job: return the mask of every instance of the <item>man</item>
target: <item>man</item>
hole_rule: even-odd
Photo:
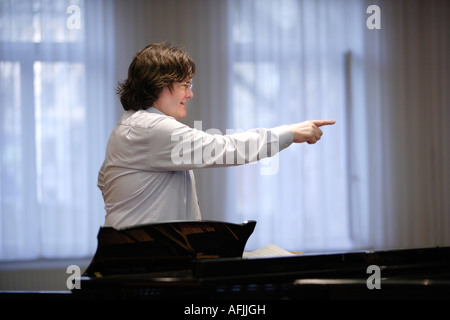
[[[192,169],[237,165],[251,162],[272,156],[293,143],[316,143],[323,134],[319,126],[335,124],[333,120],[324,120],[310,121],[268,129],[257,129],[242,133],[229,135],[213,135],[187,126],[178,121],[186,116],[186,102],[193,97],[192,82],[195,72],[195,64],[183,49],[166,44],[151,44],[137,53],[129,67],[128,78],[119,85],[118,92],[125,112],[114,128],[109,139],[104,162],[98,174],[98,185],[104,198],[106,214],[105,225],[116,227],[123,227],[160,221],[187,220],[197,220],[201,219]]]

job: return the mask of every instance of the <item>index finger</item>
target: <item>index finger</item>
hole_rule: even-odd
[[[316,126],[321,127],[319,126],[329,125],[333,125],[335,124],[335,120],[314,120],[312,121]]]

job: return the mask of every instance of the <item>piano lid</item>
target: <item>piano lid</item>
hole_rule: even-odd
[[[192,259],[209,258],[223,258],[242,257],[245,245],[256,225],[256,221],[246,221],[241,224],[237,224],[215,221],[173,221],[148,224],[118,229],[111,227],[101,227],[97,237],[98,243],[97,250],[90,265],[85,272],[83,276],[96,277],[107,275],[121,275],[125,274],[189,269]]]

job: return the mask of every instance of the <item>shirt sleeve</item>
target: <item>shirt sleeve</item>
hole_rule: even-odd
[[[143,159],[150,170],[186,170],[204,168],[235,166],[258,161],[265,158],[274,156],[293,143],[293,134],[287,125],[269,129],[259,128],[244,132],[225,135],[210,133],[187,126],[171,118],[164,118],[149,129],[147,133],[149,138],[142,142],[148,159]]]

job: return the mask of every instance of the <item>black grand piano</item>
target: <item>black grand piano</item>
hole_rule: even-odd
[[[256,221],[247,221],[241,224],[212,221],[176,221],[151,224],[121,229],[101,227],[98,234],[98,247],[91,263],[79,280],[80,288],[71,290],[74,297],[90,299],[119,299],[224,300],[228,299],[239,300],[332,299],[450,299],[450,247],[441,247],[380,251],[368,251],[316,254],[302,254],[283,257],[248,259],[242,257],[245,245],[256,225]]]

